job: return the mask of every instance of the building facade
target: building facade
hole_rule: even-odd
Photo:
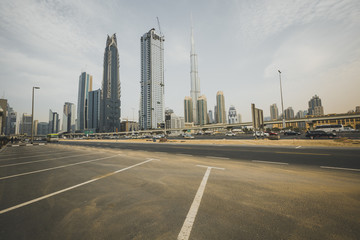
[[[271,120],[275,120],[279,119],[279,114],[277,105],[275,103],[271,105],[270,106],[270,116]]]
[[[319,116],[320,116],[324,115],[324,111],[321,100],[317,95],[316,95],[312,97],[308,103],[309,108],[308,109],[308,115]]]
[[[192,98],[187,96],[186,98],[185,96],[184,103],[184,114],[185,122],[188,123],[193,122],[193,102]]]
[[[191,28],[191,43],[190,62],[191,68],[190,72],[191,82],[191,88],[190,95],[194,102],[193,106],[193,120],[196,124],[198,121],[198,119],[197,112],[198,114],[196,100],[197,102],[199,95],[200,97],[200,79],[198,75],[198,68],[197,55],[195,51],[195,46],[194,39],[193,28]]]
[[[97,90],[96,90],[89,92],[89,96],[88,115],[88,129],[92,130],[94,132],[99,132],[100,122],[100,108],[101,90],[99,89]]]
[[[31,114],[26,114],[25,112],[22,116],[21,123],[21,129],[20,134],[24,134],[25,136],[25,134],[29,136],[31,136],[32,121],[32,117]]]
[[[234,106],[230,106],[228,113],[228,123],[231,124],[238,123],[237,115],[236,110]]]
[[[141,37],[141,89],[139,119],[140,128],[145,130],[150,129],[155,129],[165,122],[164,103],[164,45],[163,47],[164,38],[155,32],[155,28],[150,30]]]
[[[17,114],[8,104],[7,109],[8,110],[6,116],[7,114],[5,133],[7,135],[12,135],[16,134],[16,128],[17,118]]]
[[[78,98],[77,109],[77,130],[83,131],[83,130],[87,129],[87,121],[88,101],[88,94],[92,89],[92,76],[86,73],[87,72],[82,72],[80,76],[79,77]]]
[[[59,131],[59,127],[60,123],[59,114],[56,112],[51,111],[53,110],[49,110],[49,120],[48,129],[48,133],[58,133]]]
[[[116,34],[113,34],[111,37],[107,36],[106,47],[105,46],[104,58],[103,75],[102,88],[100,100],[100,124],[99,124],[101,132],[117,132],[120,128],[121,106],[120,96],[121,97],[120,77],[119,72],[119,55],[118,51]]]
[[[49,123],[45,122],[39,122],[38,124],[37,131],[37,135],[44,136],[48,134],[49,127]]]
[[[216,123],[226,123],[227,121],[226,117],[225,104],[224,95],[222,91],[218,91],[216,97],[216,111],[215,113]]]
[[[69,132],[75,132],[75,104],[67,102],[65,102],[63,109],[63,118],[62,127],[62,131]]]
[[[208,123],[207,106],[207,97],[206,99],[205,95],[203,95],[199,97],[197,101],[197,106],[198,124],[200,125],[204,125]]]
[[[208,118],[209,122],[207,123],[212,124],[214,123],[213,111],[211,110],[210,110],[208,112]]]
[[[7,110],[7,99],[0,99],[0,106],[2,109],[3,110],[0,130],[0,135],[6,134],[5,133],[6,126]]]
[[[285,119],[293,119],[295,117],[294,114],[294,109],[293,111],[292,107],[288,107],[288,108],[284,110],[285,114]]]

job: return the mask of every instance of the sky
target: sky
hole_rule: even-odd
[[[162,32],[165,37],[164,51],[165,79],[165,107],[173,109],[178,116],[184,116],[183,98],[190,95],[190,43],[191,25],[193,25],[201,92],[207,97],[208,110],[213,110],[217,91],[224,91],[226,109],[233,105],[244,121],[251,121],[251,102],[264,111],[264,116],[270,116],[270,105],[276,103],[280,112],[281,102],[278,70],[281,70],[284,104],[284,109],[291,106],[295,112],[308,109],[308,100],[316,94],[321,98],[325,113],[344,113],[360,105],[360,1],[356,0],[282,0],[203,0],[154,0],[150,1],[82,0],[43,1],[29,0],[1,0],[0,5],[0,98],[5,98],[18,114],[31,113],[31,94],[33,85],[41,88],[35,92],[35,119],[47,122],[49,109],[56,111],[62,116],[64,102],[77,103],[78,83],[81,72],[85,71],[93,76],[93,90],[101,88],[104,52],[107,36],[116,32],[120,61],[121,103],[121,118],[137,119],[140,96],[140,37],[152,28],[160,31],[155,17],[159,17]]]

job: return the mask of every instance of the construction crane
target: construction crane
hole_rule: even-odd
[[[157,17],[156,16],[157,20],[157,21],[160,33],[160,35],[163,39],[163,35],[161,30],[159,18]]]

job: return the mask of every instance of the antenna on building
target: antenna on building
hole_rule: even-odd
[[[160,22],[158,17],[156,17],[157,19],[157,21],[160,33],[160,36],[163,37],[162,30],[161,32]]]

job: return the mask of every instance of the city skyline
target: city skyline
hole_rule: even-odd
[[[221,88],[226,94],[226,110],[232,104],[243,117],[243,121],[251,121],[250,103],[255,102],[258,107],[264,110],[264,115],[269,116],[269,105],[276,102],[279,107],[280,99],[277,69],[282,71],[284,99],[284,108],[293,107],[294,110],[306,110],[308,100],[316,94],[321,96],[326,113],[344,113],[358,105],[359,99],[356,89],[360,87],[357,77],[360,69],[360,52],[353,49],[359,49],[360,41],[356,36],[360,25],[359,14],[359,5],[357,1],[346,1],[339,3],[335,1],[319,2],[294,2],[290,5],[283,5],[277,2],[254,4],[250,2],[230,3],[214,1],[209,4],[184,2],[176,3],[177,8],[170,8],[170,4],[164,4],[158,9],[149,5],[146,11],[135,4],[116,3],[112,2],[103,4],[90,1],[85,5],[66,1],[61,3],[46,3],[14,1],[10,2],[0,2],[1,19],[0,28],[3,60],[0,68],[1,78],[1,96],[7,99],[18,115],[31,112],[31,86],[41,86],[35,97],[35,118],[42,122],[47,121],[49,108],[60,113],[64,102],[77,102],[77,79],[80,72],[86,71],[93,75],[94,89],[100,88],[102,79],[103,41],[105,35],[113,32],[122,33],[118,44],[120,58],[123,64],[120,73],[123,85],[122,108],[122,118],[132,118],[133,108],[138,109],[140,75],[139,71],[140,55],[138,40],[143,32],[156,26],[156,15],[161,21],[162,30],[167,37],[165,56],[165,107],[172,108],[177,115],[183,115],[183,99],[189,92],[190,73],[189,63],[190,13],[193,13],[196,32],[197,51],[202,79],[202,95],[211,96]],[[213,97],[208,98],[208,108],[212,109],[215,104]],[[209,13],[214,13],[214,19],[209,19]],[[133,24],[123,23],[123,19],[127,19]],[[337,86],[340,81],[343,88]]]

